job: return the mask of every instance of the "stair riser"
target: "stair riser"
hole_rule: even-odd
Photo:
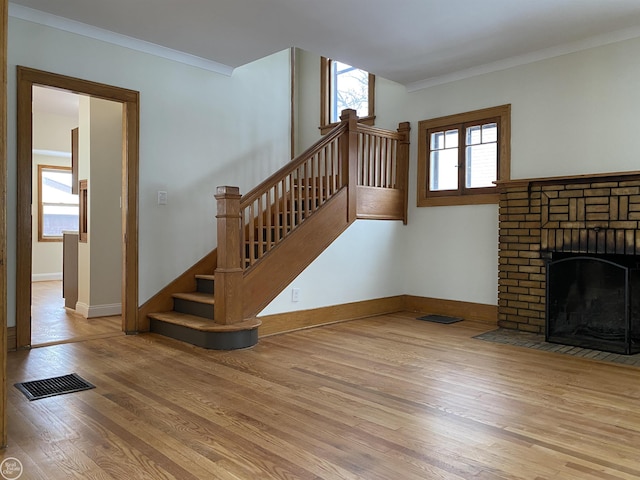
[[[214,319],[214,307],[213,305],[195,302],[178,298],[174,298],[174,310],[179,312],[193,315],[209,319]]]
[[[196,278],[197,284],[197,291],[201,293],[205,293],[212,294],[214,293],[214,282],[213,280],[205,279],[198,278],[197,280]]]
[[[204,348],[219,350],[230,350],[250,347],[254,345],[258,342],[258,328],[254,329],[234,332],[204,332],[173,324],[168,323],[155,319],[151,319],[150,328],[152,332]]]

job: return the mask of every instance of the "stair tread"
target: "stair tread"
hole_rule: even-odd
[[[214,296],[213,294],[197,292],[188,292],[184,293],[174,293],[172,296],[175,298],[201,303],[213,305],[214,303]]]
[[[254,318],[243,321],[235,324],[227,325],[215,323],[213,320],[174,311],[169,311],[165,312],[151,313],[147,315],[153,319],[201,331],[222,332],[227,332],[245,330],[256,328],[261,325],[261,321]]]
[[[197,274],[196,273],[195,278],[199,279],[208,280],[215,280],[215,275],[211,274]]]

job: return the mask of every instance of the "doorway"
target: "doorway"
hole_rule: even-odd
[[[121,217],[120,206],[122,175],[122,103],[93,98],[54,88],[34,86],[32,110],[32,251],[31,346],[35,347],[121,334]],[[79,242],[79,184],[89,177],[93,185],[90,205],[92,228],[91,241]],[[108,258],[109,262],[99,262],[100,258]]]
[[[126,333],[136,333],[138,329],[138,251],[137,206],[138,202],[139,130],[139,92],[18,66],[18,120],[17,124],[18,140],[17,259],[16,292],[16,348],[27,348],[31,347],[32,257],[31,193],[33,186],[32,140],[33,136],[32,117],[33,87],[38,86],[58,89],[95,98],[122,103],[122,125],[123,137],[122,160],[122,237],[122,312],[121,329]]]

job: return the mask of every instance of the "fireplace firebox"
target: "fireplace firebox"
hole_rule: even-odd
[[[547,262],[546,269],[547,282],[545,335],[547,341],[551,342],[624,354],[640,353],[640,257],[625,255],[595,255],[554,253]]]

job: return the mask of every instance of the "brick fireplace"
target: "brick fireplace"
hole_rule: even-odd
[[[599,175],[512,180],[499,183],[499,285],[498,326],[544,334],[546,319],[546,264],[554,254],[581,253],[593,255],[611,255],[640,256],[640,172]]]

